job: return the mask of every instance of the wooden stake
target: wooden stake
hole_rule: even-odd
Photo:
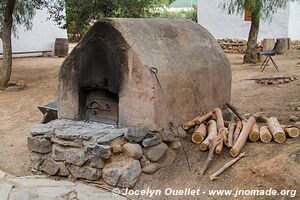
[[[216,135],[217,137],[217,128],[216,121],[214,120],[210,120],[207,125],[207,130],[208,134],[206,135],[208,135],[204,141],[200,144],[200,150],[202,151],[206,151],[208,149],[211,142]]]
[[[237,161],[246,156],[245,152],[244,152],[240,154],[239,155],[239,156],[232,160],[228,162],[222,167],[210,176],[210,180],[216,180],[218,177],[220,175],[227,169],[236,163]]]
[[[243,127],[243,128],[238,138],[238,139],[234,145],[230,150],[230,155],[233,157],[237,157],[241,150],[244,146],[253,127],[256,122],[255,118],[254,117],[250,117]]]
[[[184,130],[187,130],[191,128],[195,127],[196,124],[193,122],[187,122],[183,124],[182,127]]]
[[[300,135],[299,130],[298,128],[294,127],[283,127],[283,129],[287,136],[292,137],[290,138],[295,138],[299,136]]]
[[[275,142],[279,143],[283,143],[286,139],[286,137],[285,133],[280,124],[278,120],[274,117],[269,117],[267,121],[267,125],[269,129],[273,136]]]
[[[237,123],[234,133],[233,138],[233,146],[235,144],[240,134],[241,130],[243,126],[242,120],[241,122],[240,119]]]
[[[235,127],[236,123],[234,121],[234,120],[230,122],[228,126],[228,146],[229,148],[233,147],[234,143],[234,135]]]
[[[209,165],[212,160],[214,156],[215,149],[220,142],[221,141],[216,141],[218,142],[213,142],[210,148],[207,160],[205,162],[202,169],[201,174],[204,175],[209,166]]]
[[[200,144],[205,138],[207,134],[206,126],[204,124],[200,124],[195,131],[192,136],[192,141],[196,144]]]
[[[253,142],[255,142],[259,140],[260,135],[259,126],[256,124],[254,124],[254,125],[251,132],[250,132],[249,136],[249,140]]]
[[[202,116],[199,116],[193,119],[192,122],[193,122],[198,125],[199,125],[208,119],[213,116],[213,112],[212,111]]]

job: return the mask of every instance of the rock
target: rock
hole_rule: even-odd
[[[68,168],[73,176],[74,177],[78,179],[85,179],[95,181],[99,179],[100,179],[101,175],[101,171],[95,168],[85,166],[79,167],[75,165],[69,165]]]
[[[297,122],[296,122],[294,126],[298,128],[299,130],[300,128],[300,121],[299,121]]]
[[[157,132],[150,132],[150,134],[149,132],[143,140],[142,143],[143,147],[150,147],[161,143],[161,137],[159,133]]]
[[[124,158],[122,159],[112,163],[108,164],[104,167],[102,176],[104,181],[108,184],[112,186],[117,187],[131,188],[134,186],[138,179],[142,171],[141,168],[139,161],[131,158]]]
[[[141,158],[143,154],[143,152],[142,148],[139,144],[127,143],[123,145],[123,151],[130,157],[137,160]]]
[[[168,148],[166,152],[158,161],[158,163],[159,163],[163,166],[168,166],[173,164],[171,163],[173,163],[175,159],[177,154],[176,151],[170,148]]]
[[[58,173],[59,169],[59,167],[53,159],[49,158],[47,159],[42,163],[41,167],[41,171],[42,171],[50,175],[56,175]]]
[[[63,147],[56,144],[53,145],[52,158],[56,161],[65,161],[68,163],[80,166],[84,165],[88,159],[88,158],[83,149],[75,148]]]
[[[50,138],[53,134],[54,136],[54,132],[53,128],[50,127],[46,124],[37,124],[33,126],[30,133],[33,136],[40,136],[44,135],[44,137]]]
[[[59,170],[58,174],[59,176],[63,176],[66,177],[70,175],[70,171],[67,169],[66,165],[62,162],[57,162],[58,166],[59,166]]]
[[[187,133],[180,125],[177,129],[177,131],[175,130],[173,130],[173,132],[175,136],[183,139],[187,137]]]
[[[290,121],[296,122],[299,121],[299,117],[292,115],[290,117]]]
[[[40,166],[43,162],[45,158],[47,158],[48,155],[47,154],[43,154],[32,152],[30,152],[30,158],[31,164],[31,168],[38,170],[40,169]]]
[[[150,147],[146,149],[144,149],[144,153],[147,158],[151,161],[154,162],[160,159],[165,153],[168,148],[168,147],[165,143],[161,143],[155,146]]]
[[[144,155],[140,158],[140,163],[142,167],[143,168],[151,163]]]
[[[72,147],[79,148],[83,147],[83,143],[81,139],[76,139],[72,141],[63,140],[57,139],[59,138],[52,137],[51,140],[51,142],[58,144],[62,146],[68,147]]]
[[[165,142],[173,142],[178,140],[170,130],[162,129],[161,133],[160,131],[161,136],[161,140]]]
[[[148,165],[143,168],[142,167],[142,172],[146,174],[152,174],[159,170],[162,166],[161,164],[157,163],[152,163]]]
[[[123,147],[122,147],[126,142],[125,138],[121,137],[120,137],[116,139],[111,142],[111,148],[113,153],[115,154],[123,152]]]
[[[113,141],[113,140],[122,136],[128,132],[128,128],[125,128],[121,129],[107,129],[100,132],[103,132],[103,136],[102,137],[98,137],[97,142],[99,144],[103,144]]]
[[[91,158],[90,166],[95,168],[102,169],[104,168],[105,164],[104,160],[100,157],[94,156]]]
[[[94,144],[96,145],[91,145],[88,147],[88,151],[92,151],[90,152],[95,156],[102,157],[100,158],[108,159],[111,155],[111,147],[108,145],[104,145]]]
[[[181,142],[179,141],[174,141],[176,142],[172,142],[170,145],[171,148],[175,150],[179,149],[181,146]]]
[[[29,150],[34,151],[32,152],[43,153],[45,154],[51,152],[52,148],[52,144],[50,140],[44,138],[39,136],[34,137],[28,136],[27,139],[28,146]]]
[[[127,133],[125,133],[125,137],[129,142],[138,143],[142,141],[149,131],[145,128],[129,128]]]

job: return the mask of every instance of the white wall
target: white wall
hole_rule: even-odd
[[[290,8],[290,12],[289,29],[289,37],[295,40],[300,40],[300,3],[299,1],[297,2],[291,2]]]
[[[20,26],[16,29],[18,30],[17,35],[18,37],[16,38],[12,36],[12,46],[13,52],[19,52],[42,51],[53,51],[54,47],[55,38],[67,38],[67,31],[61,29],[51,20],[47,20],[48,16],[49,16],[46,10],[38,10],[35,15],[33,21],[33,26],[31,30],[27,31],[24,26]],[[0,53],[2,53],[2,42],[0,39]]]
[[[216,39],[225,38],[232,38],[247,39],[250,28],[250,22],[244,21],[244,16],[238,15],[229,15],[218,6],[224,0],[213,0],[209,1],[205,0],[198,0],[198,23],[200,24],[210,31]],[[294,6],[292,10],[288,4],[287,8],[278,10],[278,12],[273,16],[271,20],[261,21],[260,28],[259,36],[259,40],[266,38],[292,37],[292,39],[296,39],[295,35],[299,35],[299,29],[300,27],[298,23],[300,23],[299,17],[300,11],[299,7],[295,7]],[[289,20],[290,12],[293,13],[294,17],[298,16],[298,19],[291,22]],[[291,23],[297,23],[297,27],[289,28],[291,25]],[[300,2],[294,4],[300,5]]]

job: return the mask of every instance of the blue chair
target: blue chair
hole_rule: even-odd
[[[279,71],[278,68],[277,64],[274,61],[272,57],[273,56],[275,56],[277,52],[279,47],[280,42],[277,38],[274,48],[271,50],[265,50],[258,53],[259,55],[263,55],[267,57],[266,58],[263,62],[260,68],[261,70],[262,68],[261,72],[263,72],[267,65],[270,60],[271,60],[273,64],[277,71],[277,72]]]

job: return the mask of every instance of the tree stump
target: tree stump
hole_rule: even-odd
[[[291,39],[289,38],[280,38],[278,39],[280,43],[279,42],[279,46],[278,49],[277,54],[284,54],[288,52],[288,50],[290,50],[291,43]]]
[[[275,39],[273,38],[264,38],[262,42],[262,46],[263,46],[262,50],[272,50],[274,48],[275,44]],[[258,58],[259,61],[261,62],[267,57],[263,55],[259,55]]]

